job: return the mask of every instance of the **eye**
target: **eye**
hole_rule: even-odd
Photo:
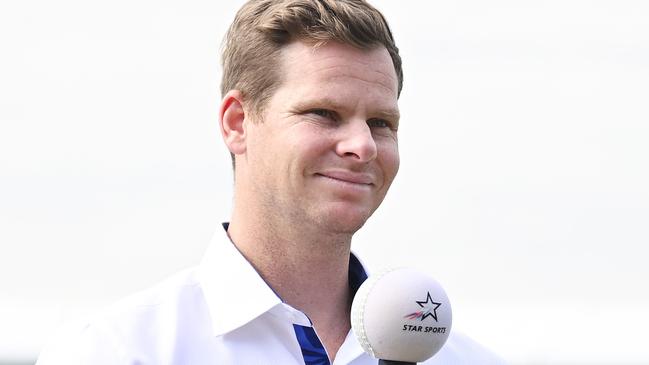
[[[332,111],[325,109],[312,109],[314,110],[310,110],[306,113],[317,115],[317,116],[329,119],[335,120],[337,119],[337,115]]]
[[[393,126],[391,125],[393,124],[388,121],[381,119],[371,119],[367,121],[368,126],[370,126],[370,128],[386,128],[395,129],[391,127]]]

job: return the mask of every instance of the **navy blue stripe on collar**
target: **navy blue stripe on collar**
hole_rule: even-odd
[[[352,299],[361,285],[368,277],[368,276],[359,260],[358,260],[354,254],[350,254],[349,270],[348,274],[348,278]]]
[[[294,330],[304,359],[305,365],[330,365],[330,361],[325,349],[317,335],[313,327],[302,326],[297,324],[293,324]]]

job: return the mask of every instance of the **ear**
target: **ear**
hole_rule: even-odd
[[[245,113],[243,105],[243,96],[241,92],[237,90],[231,90],[224,96],[219,110],[220,126],[222,136],[226,145],[232,154],[237,155],[245,153],[246,149],[246,136]]]

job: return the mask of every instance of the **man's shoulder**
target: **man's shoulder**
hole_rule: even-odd
[[[130,295],[98,311],[93,319],[98,319],[104,317],[121,317],[136,316],[142,313],[153,312],[160,308],[171,306],[181,305],[185,302],[195,300],[197,295],[201,295],[200,281],[197,278],[197,273],[196,268],[190,268],[181,271],[166,278],[150,287],[136,293]]]
[[[442,348],[440,352],[424,363],[428,365],[445,364],[470,365],[470,364],[493,365],[504,365],[507,363],[498,356],[471,338],[457,331],[452,331],[446,343]]]
[[[187,320],[193,317],[200,317],[200,323],[209,322],[209,317],[200,284],[196,277],[196,269],[187,269],[176,274],[147,289],[129,296],[109,306],[98,311],[87,318],[70,323],[60,329],[41,354],[38,364],[58,364],[60,359],[73,358],[84,364],[96,361],[101,364],[119,364],[125,359],[130,359],[135,349],[139,352],[143,349],[151,349],[145,353],[153,354],[162,346],[170,346],[179,341],[196,335],[202,329],[189,327],[197,322]],[[209,325],[201,327],[209,329]]]

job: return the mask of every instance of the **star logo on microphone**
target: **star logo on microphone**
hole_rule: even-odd
[[[438,320],[436,311],[441,305],[442,303],[434,302],[429,292],[427,292],[426,300],[418,301],[415,302],[423,309],[420,311],[414,312],[404,316],[404,318],[413,319],[421,319],[421,321],[430,316],[437,322]]]

